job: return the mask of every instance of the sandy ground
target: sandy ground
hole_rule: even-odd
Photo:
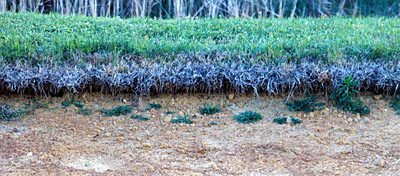
[[[306,114],[288,111],[283,102],[285,98],[281,97],[262,96],[258,99],[251,95],[241,95],[230,99],[221,94],[211,95],[202,94],[190,95],[168,95],[141,98],[125,95],[120,98],[97,94],[92,94],[79,97],[89,109],[96,110],[125,104],[135,107],[134,113],[148,116],[150,120],[142,121],[123,116],[102,117],[98,111],[89,116],[78,115],[74,106],[63,109],[60,104],[65,98],[54,98],[48,109],[38,109],[21,120],[8,122],[0,122],[0,175],[400,175],[400,119],[389,107],[387,98],[375,100],[371,97],[362,97],[371,108],[371,115],[363,117],[339,112],[328,104],[324,110]],[[233,116],[245,110],[259,111],[264,117],[262,121],[252,124],[239,124],[233,120]],[[301,125],[279,125],[272,122],[272,118],[291,115],[304,121]],[[203,105],[211,103],[222,106],[223,112],[209,116],[200,115],[199,110]],[[171,124],[169,119],[184,113],[193,115],[194,125]],[[1,101],[21,108],[28,99],[23,97],[2,97]],[[145,108],[148,103],[161,103],[163,109],[140,112],[139,108]],[[166,115],[167,110],[176,112],[175,115]],[[211,126],[212,120],[219,123]]]

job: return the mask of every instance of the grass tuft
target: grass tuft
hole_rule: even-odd
[[[99,110],[102,114],[104,117],[112,116],[115,116],[126,115],[132,112],[132,108],[130,106],[126,105],[125,106],[121,106],[115,107],[111,109],[101,109]]]
[[[151,111],[149,110],[154,109],[158,110],[162,108],[162,105],[157,103],[149,103],[147,108],[143,110],[146,111]]]
[[[209,124],[212,125],[218,125],[218,122],[213,121]]]
[[[316,102],[317,97],[315,96],[310,95],[308,98],[303,97],[302,99],[297,100],[293,99],[290,101],[285,102],[285,103],[290,111],[302,111],[306,113],[307,113],[318,110],[322,110],[323,109],[324,103],[322,102]]]
[[[282,117],[278,118],[274,118],[273,121],[274,123],[281,124],[286,124],[288,119],[288,117]],[[290,115],[291,124],[294,125],[302,123],[302,121],[291,116]]]
[[[397,115],[400,115],[400,96],[395,96],[390,102],[390,107],[394,109],[392,110],[395,110]]]
[[[274,118],[273,121],[274,123],[281,124],[286,124],[287,122],[287,117],[283,117],[279,118]]]
[[[235,119],[240,123],[242,123],[247,124],[256,122],[262,119],[263,118],[260,113],[251,111],[247,111],[243,112],[238,115],[234,116],[234,120]]]
[[[189,115],[185,115],[182,117],[183,116],[179,116],[177,117],[172,119],[171,122],[172,123],[181,123],[192,124],[193,122],[194,121],[190,120]]]
[[[146,116],[142,115],[133,115],[132,113],[131,118],[133,119],[137,119],[142,121],[146,121],[150,119]]]
[[[330,99],[334,101],[337,108],[346,112],[350,112],[354,114],[355,114],[359,113],[361,116],[366,115],[370,113],[370,110],[368,106],[364,105],[364,103],[359,99],[355,99],[354,97],[359,93],[356,89],[357,86],[359,86],[359,83],[350,76],[348,76],[344,81],[344,83],[338,85],[338,88],[330,95]]]
[[[91,115],[92,113],[92,111],[90,109],[81,107],[81,109],[80,107],[78,111],[77,109],[77,113],[80,114],[87,116],[87,115]]]
[[[26,111],[20,111],[16,110],[10,106],[6,104],[1,106],[0,107],[0,121],[8,121],[15,120],[22,116],[24,114],[28,112]]]
[[[293,117],[289,117],[291,118],[292,125],[294,125],[302,123],[302,121]]]
[[[67,108],[72,105],[74,105],[79,108],[83,108],[84,106],[85,105],[81,102],[77,100],[73,97],[72,99],[67,99],[61,102],[62,106],[62,108]]]
[[[34,111],[34,110],[44,108],[42,109],[47,109],[49,108],[48,105],[53,103],[53,99],[51,99],[48,101],[44,103],[40,103],[40,102],[33,98],[34,99],[30,99],[28,103],[24,103],[25,107],[25,109],[30,109]]]
[[[153,104],[154,103],[150,103],[149,106],[150,108],[155,109],[157,110],[162,108],[162,105],[157,103]]]
[[[175,112],[167,110],[165,113],[165,114],[170,115],[171,114],[175,114]]]
[[[201,110],[200,109],[200,114],[206,115],[210,115],[215,114],[219,112],[221,112],[221,110],[217,105],[213,106],[209,105],[206,106],[205,104]]]

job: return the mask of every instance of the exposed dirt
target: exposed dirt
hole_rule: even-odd
[[[90,94],[80,98],[89,109],[96,110],[126,104],[135,107],[134,113],[148,116],[150,120],[142,121],[123,116],[103,117],[98,111],[87,117],[76,113],[77,108],[73,106],[63,109],[60,102],[66,98],[55,98],[48,108],[38,109],[21,120],[8,122],[0,122],[0,175],[179,175],[379,175],[400,175],[400,117],[390,109],[386,98],[375,100],[371,97],[362,97],[371,109],[371,114],[365,117],[339,112],[328,104],[324,110],[306,114],[287,111],[283,97],[262,96],[258,98],[248,95],[237,96],[196,94],[197,95],[165,95],[157,97],[135,97],[124,95],[119,98],[97,94]],[[254,110],[260,112],[264,118],[261,122],[251,124],[239,124],[233,120],[233,116],[245,110]],[[222,106],[223,112],[209,116],[200,115],[199,110],[203,105],[211,103]],[[272,118],[291,115],[304,121],[296,126],[290,124],[280,125],[272,122]],[[179,114],[193,114],[194,124],[170,124],[170,118]],[[10,104],[17,108],[22,108],[29,99],[22,97],[3,97],[0,102]],[[146,108],[148,103],[159,103],[164,107],[160,110],[140,112],[139,108]],[[166,115],[167,110],[174,111],[176,115]],[[219,123],[211,126],[212,120]]]

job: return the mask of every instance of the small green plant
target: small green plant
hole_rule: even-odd
[[[164,112],[168,115],[176,113],[168,110],[166,112]]]
[[[99,110],[102,114],[104,117],[113,116],[127,115],[127,114],[131,113],[132,109],[132,108],[127,105],[123,106],[119,106],[111,109],[101,109]]]
[[[189,115],[185,115],[182,117],[183,116],[179,116],[171,120],[171,123],[181,123],[192,124],[193,122],[194,121],[190,120]]]
[[[293,117],[289,117],[291,118],[292,125],[294,125],[302,123],[302,121]]]
[[[73,105],[73,99],[71,100],[65,100],[61,102],[62,108],[66,108],[70,106],[72,103]]]
[[[400,96],[395,96],[390,102],[390,104],[389,102],[391,108],[396,111],[396,114],[399,115],[400,115]]]
[[[336,107],[341,110],[355,114],[359,113],[362,116],[370,113],[370,110],[368,106],[364,105],[364,103],[359,99],[354,100],[354,98],[358,93],[357,89],[355,88],[359,85],[357,81],[355,80],[350,76],[345,79],[345,80],[343,84],[339,84],[337,90],[332,93],[331,92],[330,99],[335,101],[335,105]]]
[[[154,109],[158,110],[162,108],[162,105],[157,103],[156,104],[152,103],[149,103],[147,108],[143,110],[146,111],[151,111],[149,110]]]
[[[162,108],[162,105],[157,103],[156,104],[150,103],[149,106],[150,107],[153,109],[156,109],[157,110]]]
[[[73,96],[72,99],[67,99],[61,102],[62,106],[62,108],[67,108],[71,106],[71,105],[75,105],[78,109],[79,108],[76,112],[79,114],[86,115],[91,115],[92,113],[92,111],[90,109],[86,108],[84,108],[85,104],[84,104],[78,100],[76,100]]]
[[[53,103],[53,99],[51,99],[48,101],[44,103],[40,103],[40,102],[33,98],[34,99],[30,99],[28,103],[24,103],[25,107],[25,109],[29,109],[34,110],[42,108],[47,109],[49,108],[48,105]]]
[[[78,101],[79,102],[75,102],[74,105],[79,108],[83,108],[84,106],[84,104]]]
[[[247,124],[256,122],[262,119],[263,118],[260,113],[251,111],[247,111],[243,112],[238,115],[234,116],[234,120],[235,119],[240,123],[242,123]]]
[[[281,124],[286,124],[287,122],[287,117],[283,117],[279,118],[274,118],[273,121],[274,123]]]
[[[201,114],[206,115],[211,115],[216,113],[221,112],[221,110],[217,105],[213,106],[209,105],[206,106],[205,104],[202,109],[200,111]]]
[[[311,112],[317,110],[322,110],[324,105],[324,103],[320,102],[316,103],[317,97],[315,96],[310,95],[307,99],[304,95],[301,99],[298,100],[292,99],[292,101],[288,102],[290,101],[285,102],[285,103],[290,111],[302,111],[306,113]],[[306,96],[306,93],[305,94]]]
[[[62,108],[66,108],[70,106],[70,105],[74,105],[79,108],[83,108],[84,106],[84,104],[77,100],[73,97],[72,99],[67,99],[61,102],[62,106]]]
[[[1,106],[0,107],[0,121],[9,121],[14,120],[20,117],[23,113],[24,112],[17,111],[15,110],[10,106],[6,104]]]
[[[133,115],[132,113],[131,117],[132,119],[136,119],[140,120],[145,121],[149,120],[149,118],[143,115]]]
[[[82,108],[84,107],[80,108],[79,107],[79,111],[78,109],[77,112],[78,114],[87,115],[91,115],[92,113],[92,111],[90,109],[86,108]]]
[[[209,124],[212,125],[218,125],[218,122],[213,121]]]
[[[278,118],[274,118],[273,121],[274,123],[281,124],[286,124],[287,122],[288,117],[282,117]],[[290,115],[291,124],[294,125],[302,123],[302,121],[291,116]]]

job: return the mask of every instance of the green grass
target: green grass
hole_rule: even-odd
[[[79,108],[76,112],[77,114],[81,114],[87,116],[87,115],[91,115],[92,114],[92,110],[88,108],[84,108],[85,104],[84,104],[80,101],[74,98],[74,96],[70,99],[68,99],[68,98],[61,102],[62,108],[67,108],[71,106],[71,105],[75,105],[75,107]]]
[[[335,105],[337,108],[346,112],[350,112],[354,114],[360,114],[361,116],[366,115],[370,113],[370,111],[369,107],[364,104],[358,97],[356,100],[355,96],[360,92],[355,88],[359,86],[359,84],[357,80],[355,80],[350,76],[345,79],[343,83],[338,85],[338,87],[335,91],[330,94],[330,99],[334,101]]]
[[[307,98],[303,97],[303,98],[296,100],[297,99],[293,99],[290,101],[285,102],[285,103],[290,111],[302,111],[306,113],[311,112],[317,110],[322,110],[324,105],[324,103],[320,102],[316,103],[317,97],[312,95],[311,95]]]
[[[35,111],[37,109],[49,109],[49,107],[48,106],[53,103],[53,99],[51,99],[46,102],[42,103],[37,100],[34,98],[31,99],[30,98],[28,103],[22,103],[25,105],[25,109],[31,109],[31,111]]]
[[[147,108],[143,110],[145,111],[149,111],[153,109],[158,110],[162,108],[162,105],[158,103],[149,103]]]
[[[149,107],[153,109],[156,109],[157,110],[162,108],[162,105],[158,103],[149,103]]]
[[[344,58],[361,60],[378,58],[387,59],[400,58],[400,18],[326,18],[316,19],[312,18],[286,19],[201,19],[194,20],[186,19],[172,19],[168,20],[143,18],[121,19],[113,18],[74,16],[69,17],[56,14],[46,15],[30,13],[0,13],[0,56],[10,62],[17,61],[24,61],[35,63],[51,58],[58,62],[76,57],[83,59],[82,55],[92,55],[97,52],[103,60],[97,60],[107,62],[127,54],[152,60],[169,61],[173,60],[181,54],[188,56],[192,54],[208,58],[216,59],[218,55],[224,55],[223,60],[246,60],[246,62],[265,61],[265,62],[298,61],[302,59],[317,59],[324,62],[339,60]]]
[[[190,118],[190,116],[189,115],[185,115],[183,116],[178,116],[172,119],[171,122],[172,123],[181,123],[192,124],[193,122]]]
[[[274,123],[281,124],[286,124],[287,122],[287,117],[282,117],[278,118],[274,118],[273,121]]]
[[[210,115],[215,114],[222,111],[221,110],[217,105],[211,106],[213,105],[204,105],[202,109],[200,110],[200,114],[206,115]]]
[[[175,114],[175,112],[168,110],[165,112],[165,114],[170,115],[171,114]]]
[[[210,125],[218,125],[218,122],[214,121],[212,121],[211,120]]]
[[[400,96],[395,96],[390,102],[390,104],[389,102],[391,108],[395,111],[396,111],[396,114],[399,115],[400,115]]]
[[[254,123],[260,120],[262,120],[263,117],[262,117],[260,113],[252,111],[247,111],[243,112],[238,115],[234,116],[234,119],[238,121],[240,123],[248,124],[250,123]]]
[[[62,108],[67,108],[71,106],[72,105],[74,105],[79,108],[83,108],[84,106],[84,104],[78,100],[76,100],[73,96],[72,99],[65,99],[65,100],[61,102]]]
[[[101,109],[99,110],[102,114],[104,117],[112,116],[115,116],[126,115],[132,112],[132,108],[127,105],[124,106],[118,106],[111,109]]]
[[[90,108],[84,108],[82,107],[78,109],[77,112],[79,114],[86,115],[84,116],[91,115],[92,114],[92,110],[88,109]]]
[[[278,118],[274,118],[273,121],[274,123],[281,124],[286,124],[287,122],[288,117],[282,117]],[[302,123],[302,121],[291,116],[290,115],[291,124],[294,125]]]
[[[137,119],[142,121],[146,121],[150,119],[149,118],[143,115],[131,115],[132,120],[133,119]]]
[[[26,111],[15,110],[12,106],[6,104],[1,106],[0,107],[0,121],[8,121],[15,120],[19,118],[28,112]]]

